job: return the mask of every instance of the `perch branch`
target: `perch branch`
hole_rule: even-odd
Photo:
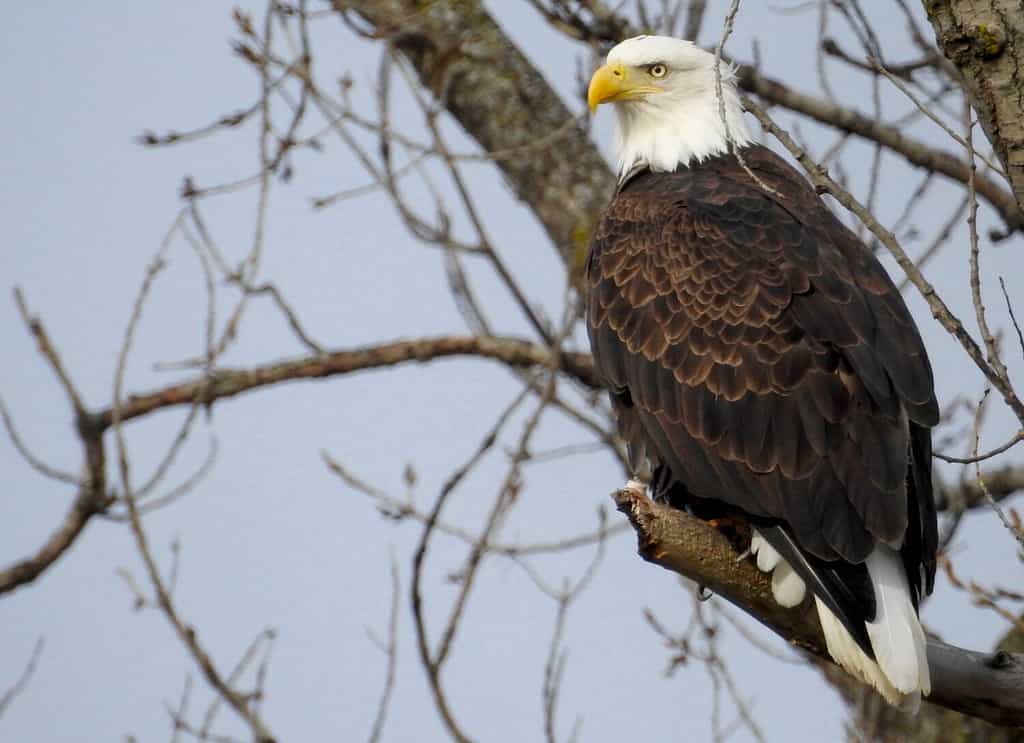
[[[753,561],[741,558],[741,554],[727,537],[707,523],[682,511],[656,503],[636,491],[625,489],[612,494],[617,508],[627,516],[638,537],[638,552],[644,559],[696,582],[745,611],[791,644],[817,656],[828,659],[816,612],[809,600],[794,609],[781,608],[772,598],[770,577],[757,569]],[[977,717],[997,725],[1024,726],[1024,654],[1007,652],[981,653],[929,640],[928,655],[932,676],[932,694],[926,699],[931,703]]]

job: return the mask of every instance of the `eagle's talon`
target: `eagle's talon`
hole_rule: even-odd
[[[647,487],[645,483],[635,479],[631,479],[623,486],[622,490],[634,493],[637,495],[646,497],[647,493]]]

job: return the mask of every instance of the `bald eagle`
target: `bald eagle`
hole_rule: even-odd
[[[588,332],[597,370],[608,388],[634,473],[645,471],[654,498],[699,514],[733,514],[752,525],[751,550],[761,571],[771,572],[774,599],[787,608],[801,603],[810,589],[831,656],[853,675],[874,686],[890,703],[914,707],[931,690],[925,638],[918,616],[919,600],[932,591],[936,566],[937,530],[930,471],[931,430],[939,419],[931,367],[918,330],[897,289],[876,258],[829,210],[806,179],[770,150],[752,142],[730,66],[721,65],[721,98],[716,92],[715,57],[685,40],[643,35],[617,44],[589,83],[588,105],[615,104],[619,185],[597,228],[586,265]]]

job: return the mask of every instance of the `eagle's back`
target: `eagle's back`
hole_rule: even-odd
[[[877,540],[901,547],[916,602],[934,581],[937,534],[930,476],[930,428],[938,419],[932,373],[920,335],[897,289],[873,254],[829,210],[806,180],[770,150],[754,145],[741,151],[753,177],[733,155],[723,155],[671,173],[638,172],[619,189],[600,220],[587,264],[587,322],[596,365],[612,392],[621,430],[634,456],[671,473],[665,482],[689,497],[723,502],[767,524],[780,525],[812,562],[862,565]],[[861,596],[862,614],[873,615],[873,597]]]

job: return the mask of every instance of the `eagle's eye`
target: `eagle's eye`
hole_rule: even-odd
[[[665,76],[668,70],[665,64],[661,63],[656,63],[648,66],[647,70],[650,75],[655,78],[661,78]]]

